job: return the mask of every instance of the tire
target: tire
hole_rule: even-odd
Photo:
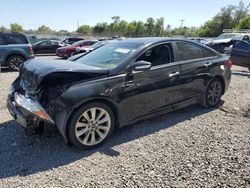
[[[220,103],[223,91],[223,86],[222,82],[218,79],[214,79],[210,81],[206,88],[206,90],[203,96],[201,101],[201,105],[205,107],[210,108],[218,107],[218,106]]]
[[[25,60],[22,56],[18,55],[14,55],[10,56],[7,60],[7,64],[10,70],[13,71],[19,71],[20,67],[20,66],[24,61],[25,63]]]
[[[67,129],[67,133],[70,143],[74,146],[80,149],[91,149],[95,148],[99,146],[109,139],[114,129],[115,123],[115,119],[113,111],[106,104],[97,102],[92,102],[94,103],[89,103],[83,106],[76,111],[73,115],[68,125]]]

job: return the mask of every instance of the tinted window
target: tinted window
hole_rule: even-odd
[[[43,46],[49,46],[50,44],[50,42],[49,41],[46,41],[42,42],[38,45]]]
[[[1,35],[0,38],[0,45],[4,45],[5,43],[5,41],[3,37]]]
[[[244,35],[242,39],[242,40],[246,41],[250,41],[250,37],[248,35]]]
[[[84,39],[78,38],[69,38],[68,41],[71,42],[76,42],[79,41]]]
[[[58,46],[60,44],[58,42],[52,41],[51,40],[51,45],[54,46]]]
[[[188,43],[180,42],[176,42],[177,52],[179,58],[178,59],[179,61],[195,59],[204,58],[203,49],[200,47],[196,45]]]
[[[6,39],[8,44],[28,44],[28,42],[25,36],[21,35],[5,35],[5,39]]]
[[[236,43],[234,47],[238,49],[247,50],[249,50],[250,48],[250,44],[244,41],[240,41],[236,42]]]
[[[77,42],[76,42],[71,45],[75,46],[79,46],[82,45],[80,46],[84,45],[81,43],[86,43],[82,40]]]
[[[204,55],[206,57],[211,57],[218,56],[216,54],[206,49],[203,49]]]
[[[136,61],[147,61],[151,63],[153,65],[151,66],[156,66],[165,64],[173,62],[173,53],[172,44],[168,43],[169,44],[165,44],[159,45],[150,49],[149,49],[140,56]]]
[[[96,43],[96,41],[90,41],[90,44],[88,45],[92,45]]]

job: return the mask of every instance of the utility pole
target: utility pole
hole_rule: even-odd
[[[183,27],[185,20],[183,19],[179,20],[181,21],[181,29]]]
[[[79,29],[79,19],[77,22],[77,29]]]

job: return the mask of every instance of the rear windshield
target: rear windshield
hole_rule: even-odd
[[[7,44],[28,44],[29,42],[25,36],[23,35],[13,35],[9,34],[11,35],[7,34],[9,35],[4,35],[5,40]]]
[[[82,43],[86,41],[83,40],[80,40],[80,41],[73,43],[72,46],[78,46],[82,44]]]

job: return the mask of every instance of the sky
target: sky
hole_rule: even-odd
[[[218,13],[221,8],[229,4],[238,4],[240,0],[206,0],[208,1],[196,0],[135,0],[60,0],[0,0],[0,26],[9,27],[10,23],[18,23],[22,25],[24,29],[36,29],[43,24],[55,30],[65,29],[69,31],[75,31],[77,28],[77,22],[81,25],[87,24],[93,26],[97,23],[102,22],[112,22],[111,17],[114,16],[120,16],[120,18],[130,22],[135,20],[138,21],[145,21],[149,17],[157,18],[161,17],[165,17],[165,27],[168,23],[173,27],[178,27],[182,24],[180,20],[185,19],[184,26],[193,26],[197,27],[201,25],[206,21],[210,19]],[[250,3],[250,0],[243,0],[244,3]]]

